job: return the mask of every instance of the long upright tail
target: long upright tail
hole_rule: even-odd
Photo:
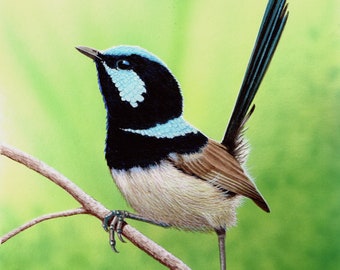
[[[248,65],[238,97],[226,131],[223,139],[221,143],[226,146],[229,152],[235,156],[240,156],[240,148],[242,148],[242,138],[241,134],[245,123],[255,108],[254,104],[250,110],[248,110],[255,96],[272,58],[282,33],[288,17],[287,4],[285,0],[269,0],[258,34]]]

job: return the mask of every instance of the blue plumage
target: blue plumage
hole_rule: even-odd
[[[219,241],[221,269],[225,269],[224,241],[226,229],[236,223],[236,209],[239,205],[241,196],[251,198],[263,211],[270,212],[269,207],[253,182],[242,167],[246,153],[242,138],[244,125],[254,108],[249,109],[278,43],[287,19],[287,5],[285,0],[269,0],[268,4],[248,68],[228,127],[222,142],[218,143],[210,139],[186,122],[183,117],[181,90],[177,81],[164,62],[148,51],[136,46],[120,46],[101,51],[86,47],[77,47],[78,50],[95,61],[101,90],[107,110],[107,133],[105,154],[106,160],[116,184],[128,202],[138,214],[133,214],[122,211],[114,211],[104,221],[104,227],[108,228],[110,219],[111,246],[115,251],[114,230],[121,236],[122,220],[127,217],[160,225],[173,226],[177,228],[191,230],[216,230]]]
[[[177,117],[179,118],[172,119],[167,122],[163,124],[157,124],[156,126],[146,129],[122,129],[125,131],[138,134],[145,136],[155,137],[159,139],[164,138],[172,139],[173,138],[181,136],[184,136],[190,133],[196,134],[198,131],[184,120],[183,117]]]
[[[131,46],[121,45],[119,46],[113,47],[102,51],[101,53],[104,55],[109,56],[125,56],[138,55],[142,57],[146,58],[151,61],[156,62],[166,67],[166,64],[156,56],[150,52],[145,49],[138,46]]]
[[[115,85],[119,93],[121,100],[128,102],[134,108],[136,108],[140,102],[144,100],[143,94],[147,92],[145,88],[145,84],[136,73],[132,70],[123,70],[111,68],[106,64],[104,63],[105,69]]]

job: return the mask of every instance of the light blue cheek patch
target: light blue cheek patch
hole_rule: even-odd
[[[134,108],[138,107],[138,102],[142,102],[144,99],[143,94],[146,93],[145,84],[135,72],[131,70],[118,70],[110,68],[106,63],[103,63],[107,73],[108,73],[119,92],[120,97],[122,101],[128,102]]]
[[[197,133],[198,131],[184,120],[182,116],[177,118],[173,119],[163,124],[158,124],[155,126],[148,129],[122,129],[125,131],[138,134],[145,136],[147,136],[159,138],[170,138],[168,139],[174,138],[179,136],[183,136],[190,133]]]

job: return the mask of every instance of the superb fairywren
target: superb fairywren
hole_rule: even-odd
[[[76,47],[80,52],[93,59],[97,67],[100,89],[103,96],[107,113],[107,132],[105,156],[113,178],[117,186],[136,213],[132,214],[124,211],[113,211],[110,218],[114,218],[117,232],[120,238],[123,217],[127,217],[145,221],[164,226],[170,226],[184,230],[205,231],[215,230],[218,234],[220,251],[221,268],[225,269],[225,230],[236,223],[236,209],[240,204],[243,197],[247,197],[254,201],[264,211],[269,212],[268,205],[242,166],[247,154],[247,146],[242,137],[243,127],[254,109],[254,105],[249,111],[250,106],[274,52],[287,19],[287,4],[282,1],[269,1],[250,62],[233,112],[223,140],[221,144],[209,138],[185,121],[182,115],[182,97],[179,84],[164,62],[146,50],[133,46],[120,46],[101,51],[82,46]],[[111,238],[114,250],[114,238]]]

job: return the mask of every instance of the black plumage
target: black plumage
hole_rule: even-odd
[[[154,55],[139,47],[121,46],[102,51],[84,47],[77,47],[78,50],[95,61],[97,68],[100,88],[104,98],[107,114],[106,160],[117,186],[137,214],[115,211],[106,219],[105,228],[109,219],[114,217],[114,224],[126,217],[132,218],[164,226],[171,226],[186,230],[216,231],[219,241],[221,269],[226,267],[224,246],[225,230],[236,223],[236,209],[240,204],[242,196],[250,198],[258,206],[266,212],[270,211],[268,205],[242,166],[247,155],[246,144],[243,139],[243,128],[256,106],[250,107],[274,53],[287,20],[288,14],[286,0],[269,0],[251,58],[232,114],[222,142],[215,142],[187,123],[182,116],[182,97],[178,82],[164,63]],[[111,243],[115,251],[115,242]]]

